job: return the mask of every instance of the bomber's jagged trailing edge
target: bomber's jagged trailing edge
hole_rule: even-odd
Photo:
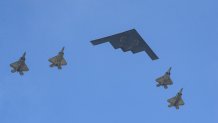
[[[157,84],[158,82],[157,87],[162,86],[166,89],[168,88],[168,85],[172,85],[173,83],[173,82],[170,76],[171,74],[171,66],[166,73],[165,71],[165,74],[162,76],[156,79]]]
[[[62,69],[63,64],[64,65],[67,65],[67,63],[64,57],[64,48],[63,46],[62,50],[58,53],[59,54],[49,59],[48,61],[51,62],[50,67],[54,67],[55,66],[59,68],[57,69]]]
[[[110,36],[106,37],[91,41],[92,44],[95,45],[101,44],[103,43],[110,42],[112,46],[116,49],[121,48],[123,52],[131,51],[132,53],[136,53],[144,51],[148,54],[151,59],[154,60],[158,59],[158,57],[152,50],[139,34],[135,29],[133,29],[120,33]]]
[[[179,109],[180,104],[181,105],[184,105],[184,102],[182,98],[182,95],[183,87],[177,94],[176,96],[169,99],[166,101],[170,103],[168,106],[168,107],[172,107],[173,106],[177,108],[175,109]]]
[[[24,75],[24,73],[22,72],[29,71],[29,69],[25,62],[26,58],[25,59],[26,52],[25,51],[23,55],[22,56],[22,58],[21,56],[19,60],[15,62],[10,64],[10,65],[13,69],[10,71],[13,73],[17,72],[21,75]]]

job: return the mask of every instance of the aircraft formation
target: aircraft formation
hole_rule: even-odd
[[[26,58],[25,59],[26,53],[25,51],[21,58],[19,60],[12,63],[10,65],[12,68],[11,72],[13,73],[18,72],[21,76],[25,74],[23,73],[29,71],[29,69],[25,62]],[[55,56],[51,58],[48,59],[49,62],[51,62],[50,67],[57,67],[58,69],[62,69],[62,66],[67,65],[67,63],[64,57],[64,46],[61,51]]]
[[[152,60],[156,60],[159,59],[158,57],[152,50],[149,46],[143,39],[135,29],[132,29],[127,31],[113,35],[106,37],[98,39],[92,41],[90,42],[94,45],[97,45],[108,42],[112,45],[114,49],[116,49],[121,48],[123,52],[131,51],[133,54],[145,51]],[[11,66],[12,68],[11,72],[13,73],[18,72],[21,76],[25,74],[23,73],[29,71],[29,69],[25,62],[26,58],[26,52],[24,52],[24,53],[20,58],[20,59],[10,64],[10,68]],[[56,67],[60,70],[63,68],[61,67],[67,65],[67,62],[64,57],[64,46],[59,53],[55,56],[51,58],[48,59],[48,60],[51,64],[50,63],[50,67]],[[156,79],[157,84],[156,86],[158,87],[163,86],[166,90],[168,87],[168,86],[173,84],[173,82],[170,76],[171,74],[171,68],[172,70],[171,66],[165,73],[164,75]],[[168,104],[169,103],[168,107],[174,107],[179,110],[179,106],[184,105],[184,102],[182,98],[182,94],[183,88],[177,93],[177,95],[167,100]]]

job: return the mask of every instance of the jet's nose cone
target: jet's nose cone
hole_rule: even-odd
[[[173,67],[170,67],[167,72],[170,73],[172,68]]]
[[[23,54],[23,56],[24,58],[26,54],[26,50]]]
[[[61,51],[62,52],[64,52],[65,47],[63,47]]]
[[[170,76],[171,72],[171,67],[167,70],[166,74],[169,74]]]

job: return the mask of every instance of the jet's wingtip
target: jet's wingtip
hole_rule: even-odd
[[[92,41],[90,41],[92,45],[97,45],[94,40]]]
[[[111,42],[106,40],[100,39],[95,40],[89,41],[93,44],[91,45],[97,45],[108,42]]]
[[[156,60],[160,59],[157,57],[154,58],[151,58],[153,61]]]
[[[147,52],[145,49],[144,51],[151,59],[151,60],[155,61],[153,60],[158,60],[160,58],[152,51]]]

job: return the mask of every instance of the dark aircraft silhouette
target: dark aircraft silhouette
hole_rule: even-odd
[[[120,33],[110,36],[106,37],[91,41],[92,44],[95,45],[101,44],[103,43],[110,42],[112,46],[116,49],[121,48],[123,52],[131,51],[132,53],[136,53],[144,51],[148,54],[151,59],[154,60],[158,59],[158,57],[152,50],[139,34],[135,29],[131,29],[133,30],[130,30]]]

